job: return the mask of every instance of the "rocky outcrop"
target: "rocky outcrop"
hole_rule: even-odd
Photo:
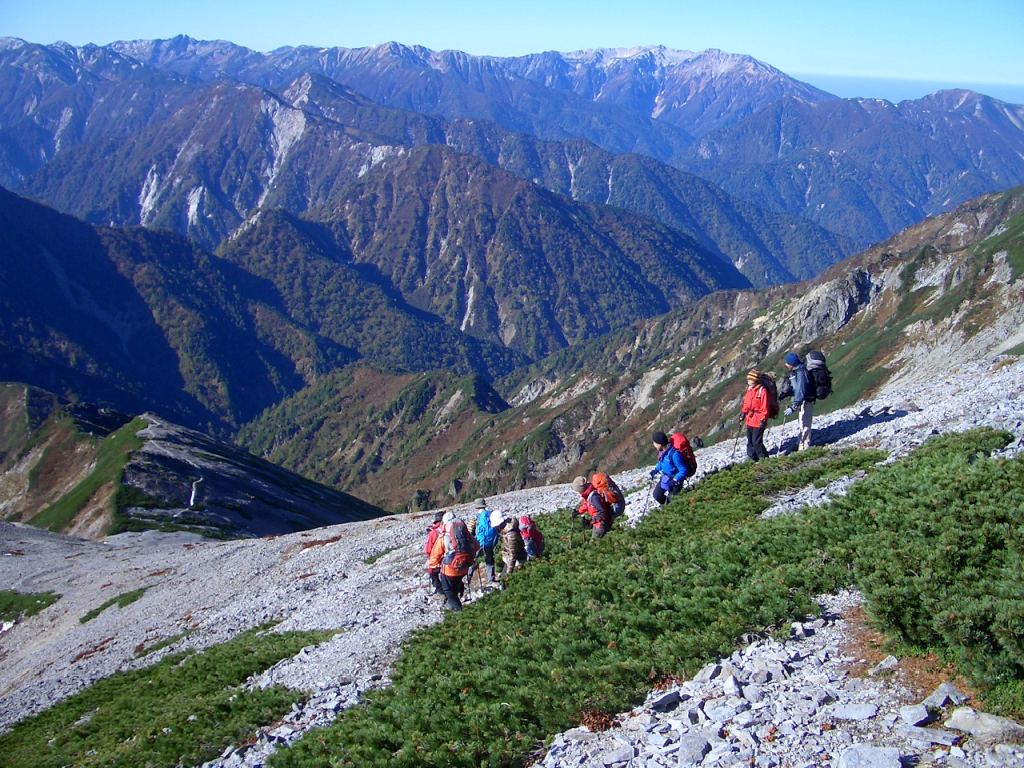
[[[574,765],[657,768],[752,765],[761,768],[818,764],[830,760],[845,768],[898,768],[902,765],[938,765],[985,768],[1019,766],[1024,759],[1024,748],[1018,748],[1024,728],[1006,719],[979,713],[968,707],[957,709],[943,725],[943,712],[968,698],[949,685],[916,705],[909,704],[911,694],[890,676],[899,663],[894,657],[862,677],[849,674],[855,658],[844,653],[844,614],[860,601],[858,593],[848,592],[822,598],[822,617],[792,625],[788,641],[757,640],[729,657],[708,665],[689,681],[652,691],[643,705],[618,717],[612,728],[595,733],[585,726],[556,736],[541,763],[546,768]]]
[[[145,501],[141,504],[124,509],[129,529],[158,528],[163,524],[171,524],[216,536],[249,537],[281,534],[383,516],[385,512],[352,496],[308,480],[227,444],[165,421],[153,414],[144,414],[148,426],[138,434],[144,441],[142,448],[125,468],[123,483]]]

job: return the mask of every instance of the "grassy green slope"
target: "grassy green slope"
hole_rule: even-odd
[[[1018,586],[1024,551],[1024,458],[990,458],[1011,436],[988,429],[933,438],[905,461],[878,467],[878,451],[829,452],[823,449],[732,468],[708,477],[634,528],[616,529],[594,545],[569,547],[569,511],[541,520],[550,551],[512,576],[505,589],[409,637],[392,675],[393,684],[270,760],[273,766],[521,766],[538,742],[579,723],[583,714],[620,712],[641,700],[654,682],[697,671],[706,661],[731,652],[744,632],[771,632],[815,610],[814,595],[854,584],[866,594],[868,611],[881,630],[903,643],[907,654],[927,650],[956,665],[985,696],[986,710],[1019,717],[1024,713],[1024,648],[1018,626],[1024,603]],[[321,637],[248,634],[192,657],[172,656],[153,667],[111,677],[0,735],[0,765],[196,765],[278,717],[301,693],[247,691],[243,680]],[[774,496],[812,483],[819,485],[862,468],[869,476],[849,489],[848,496],[827,506],[770,519],[758,518]]]
[[[734,468],[710,477],[635,528],[617,530],[594,546],[566,549],[567,518],[553,520],[547,530],[551,553],[513,578],[507,589],[412,637],[394,671],[392,686],[371,696],[366,704],[346,712],[333,726],[272,759],[275,766],[520,765],[537,742],[574,725],[585,711],[617,712],[632,706],[661,677],[693,672],[716,655],[730,653],[741,633],[766,631],[808,614],[815,594],[856,583],[867,595],[868,608],[882,628],[909,644],[933,650],[956,662],[1004,713],[1024,712],[1024,649],[1013,629],[1024,607],[1024,598],[1012,587],[1019,574],[1024,545],[1015,533],[1024,521],[1024,459],[994,461],[984,456],[1009,441],[1008,434],[981,431],[933,439],[906,462],[876,469],[843,500],[823,508],[767,520],[757,519],[772,494],[871,465],[879,455],[868,450],[828,456],[823,450]],[[930,571],[892,569],[891,560],[928,563]],[[969,544],[953,551],[946,545],[955,539]]]

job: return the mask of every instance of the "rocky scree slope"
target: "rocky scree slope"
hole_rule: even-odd
[[[339,709],[357,702],[360,690],[387,683],[387,671],[408,631],[443,618],[442,605],[428,594],[421,547],[432,514],[425,513],[352,523],[266,539],[210,543],[180,535],[126,534],[98,544],[5,523],[0,525],[0,549],[8,586],[22,592],[58,591],[63,597],[53,605],[0,635],[0,724],[7,726],[118,670],[144,665],[185,646],[204,647],[267,621],[280,621],[279,629],[344,629],[340,635],[272,668],[256,682],[281,683],[312,692],[312,698],[277,727],[266,730],[250,745],[229,752],[218,765],[259,765],[276,746],[294,739],[309,727],[330,721]],[[1013,451],[1024,445],[1024,359],[995,356],[885,389],[872,398],[818,419],[816,442],[837,446],[872,446],[902,456],[935,432],[963,430],[982,425],[1010,430],[1017,438]],[[525,490],[490,499],[490,506],[510,513],[541,513],[574,503],[575,495],[564,484]],[[851,722],[836,718],[826,744],[850,743],[893,738],[891,711],[879,707],[879,716]],[[640,488],[628,498],[628,524],[637,524],[650,503],[646,496],[646,467],[618,474],[625,488]],[[732,463],[741,453],[729,442],[698,451],[701,475]],[[863,703],[865,688],[810,678],[807,697],[824,687],[837,707],[850,690],[855,703]],[[109,598],[147,586],[142,598],[121,609],[109,608],[85,625],[77,620]],[[828,490],[814,490],[779,500],[775,514],[827,496]],[[793,425],[771,429],[767,442],[773,449],[793,447]],[[781,740],[774,748],[796,761],[810,742]],[[141,660],[134,659],[137,650],[177,636],[177,641]],[[963,765],[981,768],[984,753],[966,750]],[[918,758],[936,749],[910,745],[906,756]],[[568,734],[555,742],[556,749],[581,740]],[[814,741],[814,762],[831,748]],[[464,516],[471,511],[464,505],[453,509]],[[821,658],[834,666],[835,653]],[[603,754],[610,741],[597,744]]]

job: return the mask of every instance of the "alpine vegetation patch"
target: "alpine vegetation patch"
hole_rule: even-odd
[[[169,655],[149,668],[114,674],[39,714],[19,722],[0,738],[0,766],[36,767],[133,765],[137,766],[196,765],[220,755],[227,746],[245,741],[258,728],[277,720],[306,695],[282,687],[250,688],[246,683],[250,677],[299,652],[303,647],[328,640],[332,632],[276,633],[257,629],[243,633],[229,642],[198,652],[190,651]]]
[[[705,663],[732,653],[738,638],[781,633],[817,610],[813,596],[856,585],[865,591],[868,611],[883,632],[930,649],[955,664],[1006,714],[1020,713],[1024,658],[1012,619],[1021,613],[1019,590],[1010,589],[1014,572],[1019,580],[1024,484],[1024,459],[989,458],[1010,439],[1008,434],[986,429],[934,438],[908,459],[878,467],[880,452],[868,450],[831,454],[819,449],[729,468],[707,478],[648,515],[637,528],[616,528],[596,543],[571,545],[569,521],[552,520],[547,531],[549,554],[510,577],[504,590],[469,605],[466,610],[410,637],[394,670],[392,687],[372,693],[364,704],[344,712],[330,728],[272,757],[270,765],[291,767],[321,765],[523,765],[550,737],[600,713],[619,713],[640,702],[653,683],[695,674]],[[853,472],[868,473],[843,499],[796,514],[760,519],[771,495]],[[893,568],[892,563],[916,563],[914,568]]]

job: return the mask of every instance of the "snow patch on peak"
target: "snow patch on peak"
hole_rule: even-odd
[[[633,60],[647,56],[652,56],[661,65],[674,65],[686,63],[700,57],[703,54],[690,51],[670,49],[663,46],[638,46],[626,48],[607,48],[589,49],[566,53],[561,55],[565,60],[571,63],[601,64],[606,65],[618,61]]]

